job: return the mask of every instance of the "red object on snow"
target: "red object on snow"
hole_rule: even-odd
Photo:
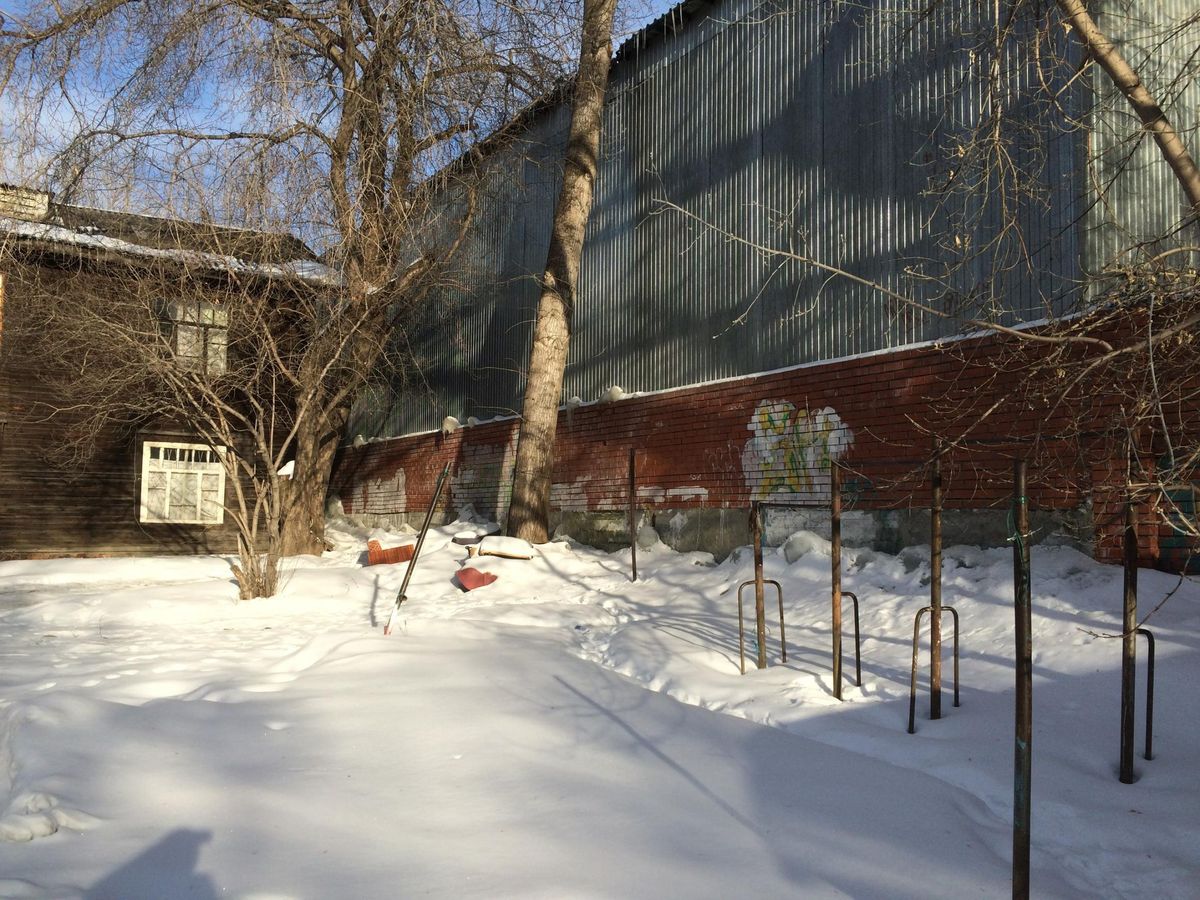
[[[493,583],[499,578],[495,573],[482,572],[473,568],[466,567],[459,570],[457,574],[459,583],[464,589],[468,591]]]
[[[412,559],[414,552],[414,545],[407,544],[392,548],[383,549],[377,540],[368,540],[368,565],[389,564],[406,562]]]

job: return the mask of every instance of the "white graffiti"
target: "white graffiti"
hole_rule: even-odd
[[[831,406],[810,412],[784,400],[764,400],[759,403],[747,427],[753,434],[746,444],[742,454],[742,468],[751,499],[765,501],[773,498],[816,502],[827,501],[831,495],[829,475],[831,462],[844,456],[853,443],[853,435]]]

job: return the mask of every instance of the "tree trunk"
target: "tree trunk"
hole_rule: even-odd
[[[1187,198],[1193,218],[1200,222],[1200,171],[1181,138],[1164,112],[1133,69],[1108,37],[1101,31],[1081,0],[1057,0],[1058,5],[1100,66],[1127,100],[1157,144],[1163,157],[1173,171]]]
[[[512,498],[508,519],[508,534],[539,543],[547,541],[549,532],[549,500],[558,409],[570,339],[570,329],[585,231],[590,210],[597,167],[605,92],[612,55],[611,33],[616,0],[585,0],[579,70],[576,77],[571,124],[564,162],[563,182],[556,207],[530,359],[515,466]]]
[[[296,456],[293,476],[287,486],[287,495],[282,506],[282,521],[280,525],[281,555],[320,554],[324,549],[325,502],[333,463],[346,419],[346,410],[337,410],[326,421],[314,422],[298,430],[296,437]]]

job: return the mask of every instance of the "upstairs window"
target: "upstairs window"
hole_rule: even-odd
[[[143,443],[141,496],[139,520],[144,523],[169,523],[214,525],[222,523],[224,514],[225,472],[221,457],[225,448],[211,448],[206,445],[148,441]]]
[[[178,364],[187,370],[210,375],[224,374],[226,370],[228,312],[209,302],[201,300],[176,300],[164,303],[162,308],[171,346]]]

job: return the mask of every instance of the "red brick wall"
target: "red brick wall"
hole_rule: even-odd
[[[999,515],[1011,502],[1013,458],[1029,457],[1029,499],[1033,509],[1075,508],[1094,495],[1098,556],[1112,560],[1119,552],[1123,505],[1118,486],[1124,483],[1124,467],[1114,464],[1105,403],[1091,398],[1081,423],[1079,404],[1050,404],[1034,409],[1018,389],[1024,375],[1011,358],[1011,341],[984,338],[832,362],[560,411],[552,506],[568,510],[622,510],[627,505],[628,451],[636,450],[638,504],[646,508],[746,507],[754,497],[744,460],[759,405],[772,400],[776,430],[754,446],[768,448],[763,476],[791,490],[770,499],[822,506],[828,503],[828,457],[841,453],[848,499],[860,508],[928,507],[931,432],[957,438],[944,457],[945,504],[949,508],[995,508]],[[434,479],[446,462],[454,478],[445,505],[449,510],[466,501],[493,516],[506,508],[518,422],[507,420],[463,428],[449,435],[424,434],[376,442],[343,451],[333,485],[349,514],[421,513],[428,504]],[[847,448],[836,437],[813,450],[805,419],[786,405],[812,413],[831,408],[852,436]],[[1148,518],[1141,530],[1143,562],[1153,564],[1158,556],[1158,526]],[[799,439],[771,442],[777,436],[799,421]]]

